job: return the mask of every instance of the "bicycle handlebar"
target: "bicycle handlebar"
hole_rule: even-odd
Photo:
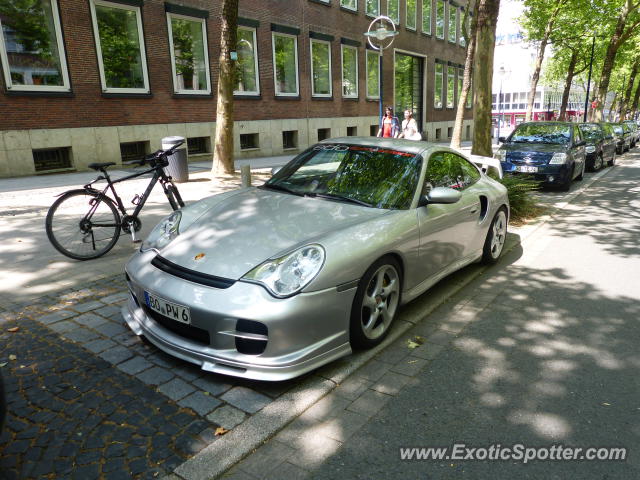
[[[168,160],[168,156],[173,154],[178,147],[184,144],[184,140],[181,141],[173,145],[168,149],[161,149],[151,154],[145,155],[142,159],[123,162],[125,164],[137,164],[140,166],[144,165],[148,163],[152,167],[165,167],[169,164]]]

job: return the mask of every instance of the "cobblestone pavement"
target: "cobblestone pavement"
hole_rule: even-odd
[[[169,473],[182,462],[219,438],[214,434],[218,427],[232,429],[291,388],[294,382],[262,383],[211,374],[169,356],[135,336],[123,323],[119,309],[126,299],[126,285],[122,274],[96,282],[85,288],[43,297],[28,305],[4,305],[0,315],[0,363],[7,390],[9,413],[4,431],[0,437],[0,478],[76,478],[80,479],[157,478]]]

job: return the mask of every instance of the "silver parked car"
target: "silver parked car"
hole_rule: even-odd
[[[282,380],[295,377],[352,352],[352,348],[371,347],[381,342],[388,332],[401,304],[411,301],[448,274],[476,261],[496,262],[503,249],[509,212],[506,189],[455,150],[425,142],[365,137],[346,137],[326,140],[301,153],[262,186],[237,190],[206,198],[177,211],[159,223],[125,267],[131,296],[122,313],[131,329],[171,355],[197,364],[207,371],[260,380]]]

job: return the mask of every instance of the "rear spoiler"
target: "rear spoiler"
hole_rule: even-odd
[[[470,155],[469,159],[479,167],[485,174],[489,174],[489,171],[493,171],[499,179],[503,179],[503,171],[499,160],[491,157],[487,157],[478,155]]]

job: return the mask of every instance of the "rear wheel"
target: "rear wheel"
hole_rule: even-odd
[[[611,167],[615,165],[616,159],[616,152],[614,151],[611,158],[607,163],[609,167]]]
[[[389,255],[378,260],[365,272],[358,286],[352,308],[350,326],[350,340],[353,347],[370,348],[380,343],[387,335],[399,306],[402,282],[401,269],[397,260]]]
[[[116,208],[110,200],[101,194],[79,190],[66,193],[55,201],[48,211],[45,222],[46,233],[49,240],[60,253],[77,260],[87,260],[99,257],[111,250],[118,240],[121,229],[120,217]]]
[[[501,207],[495,215],[488,230],[483,249],[482,261],[485,263],[490,264],[497,262],[502,252],[506,238],[507,232],[507,213],[505,208]]]

